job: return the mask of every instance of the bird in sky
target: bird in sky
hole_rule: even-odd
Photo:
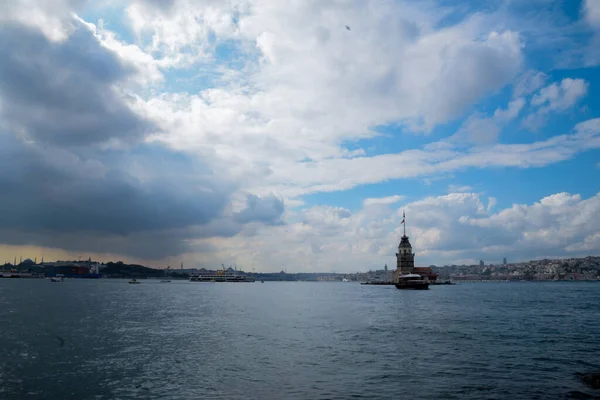
[[[349,32],[351,29],[347,24],[345,27]]]

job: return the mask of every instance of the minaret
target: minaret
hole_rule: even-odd
[[[393,279],[396,283],[399,275],[408,274],[414,272],[414,257],[415,255],[412,251],[412,247],[410,243],[409,238],[406,234],[405,214],[403,211],[403,219],[401,223],[404,225],[403,230],[403,235],[399,244],[398,249],[398,253],[396,253],[397,261],[397,267],[394,272]]]
[[[384,267],[384,276],[386,281],[389,281],[389,277],[388,270],[387,262]]]

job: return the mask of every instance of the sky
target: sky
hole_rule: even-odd
[[[510,261],[600,255],[600,0],[483,0],[479,1],[401,0],[103,0],[14,0],[0,5],[0,258],[122,260],[162,268],[168,265],[214,268],[223,264],[262,272],[355,272],[395,265],[395,252],[403,232],[402,213],[418,266]]]

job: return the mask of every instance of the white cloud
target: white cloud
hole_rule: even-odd
[[[465,192],[469,192],[473,190],[472,186],[462,185],[450,184],[448,187],[448,192],[450,193]]]
[[[524,98],[517,98],[509,103],[507,109],[497,109],[494,113],[494,120],[501,122],[507,122],[513,120],[518,117],[519,114],[523,108],[525,104]]]
[[[364,199],[363,203],[365,206],[370,205],[393,204],[403,200],[406,196],[398,195],[392,195],[394,196],[390,196],[379,198],[368,198]]]
[[[87,1],[83,0],[51,0],[47,1],[29,0],[14,0],[4,2],[0,7],[0,22],[17,22],[34,29],[39,29],[49,40],[56,41],[61,41],[68,37],[75,27],[70,23],[70,16],[72,11],[81,6]]]
[[[600,193],[588,199],[583,199],[578,194],[557,193],[532,204],[517,204],[494,212],[495,199],[472,193],[453,193],[443,196],[427,198],[397,207],[380,205],[382,209],[373,211],[369,206],[354,213],[342,208],[318,206],[298,212],[289,225],[262,229],[257,236],[241,236],[218,242],[219,253],[212,255],[217,260],[225,257],[241,266],[253,266],[278,270],[286,266],[291,273],[293,269],[315,271],[361,271],[395,264],[395,250],[402,232],[402,211],[406,211],[407,231],[416,254],[417,265],[462,263],[482,259],[487,262],[500,262],[504,256],[514,261],[532,259],[541,256],[583,256],[600,252],[597,227],[600,220]]]
[[[560,161],[569,159],[578,153],[586,150],[600,148],[600,118],[578,124],[572,134],[556,136],[546,140],[525,144],[497,144],[493,146],[464,150],[451,147],[437,148],[433,146],[419,150],[409,150],[396,154],[387,154],[370,157],[358,157],[350,159],[337,158],[328,159],[317,162],[291,163],[282,164],[262,179],[264,187],[256,188],[261,192],[269,189],[290,197],[322,191],[346,190],[362,184],[381,182],[388,180],[432,176],[471,168],[506,167],[528,168],[545,166]]]
[[[202,58],[219,39],[235,42],[235,56],[242,61],[244,74],[230,86],[203,90],[197,94],[167,93],[146,97],[141,109],[163,129],[154,139],[178,149],[193,152],[210,150],[229,162],[232,172],[254,193],[280,193],[287,200],[305,193],[347,189],[363,183],[414,175],[382,166],[383,159],[415,161],[425,167],[419,175],[430,175],[439,169],[431,165],[452,158],[453,152],[423,153],[419,150],[376,158],[362,157],[364,149],[349,151],[340,146],[341,142],[376,136],[371,127],[397,121],[423,130],[455,118],[481,97],[504,86],[520,71],[523,57],[521,40],[517,32],[491,30],[485,14],[476,15],[440,30],[435,29],[444,14],[426,4],[355,3],[350,7],[336,3],[304,2],[288,4],[273,2],[204,2],[196,8],[186,1],[173,1],[166,5],[159,2],[136,1],[127,10],[142,49],[134,46],[127,57],[122,45],[104,28],[101,33],[104,43],[127,59],[136,60],[151,69],[144,74],[158,80],[160,76],[152,62],[144,62],[145,53],[158,49],[158,65],[166,66],[162,58],[174,60],[187,48]],[[356,179],[346,171],[334,169],[345,165],[344,161],[357,166],[366,164],[369,171],[377,170],[371,178]],[[506,110],[498,110],[494,120],[503,121],[514,117],[522,108],[522,99],[515,99]],[[474,123],[470,131],[484,131]],[[392,14],[403,15],[400,19],[387,18]],[[323,166],[329,169],[318,178]],[[315,182],[307,185],[301,182],[308,179]],[[230,21],[219,26],[215,21]],[[205,38],[216,36],[209,44]],[[227,14],[236,18],[219,17]]]
[[[191,245],[206,253],[189,257],[219,264],[229,257],[264,270],[287,264],[309,269],[364,269],[392,255],[400,231],[398,210],[392,208],[406,199],[400,195],[364,200],[364,208],[355,213],[340,207],[314,207],[302,210],[304,194],[348,189],[364,184],[419,177],[430,181],[469,168],[504,167],[535,168],[571,158],[578,153],[600,147],[600,118],[577,125],[573,133],[525,144],[495,144],[502,127],[519,116],[529,95],[539,90],[532,101],[540,114],[568,109],[584,95],[587,82],[569,79],[542,89],[547,76],[536,71],[524,74],[514,88],[512,101],[489,116],[474,114],[463,124],[467,145],[448,139],[393,154],[370,156],[362,149],[347,150],[345,143],[376,137],[375,127],[395,123],[408,130],[428,132],[437,126],[455,120],[470,112],[476,103],[509,85],[524,70],[524,40],[520,30],[498,22],[497,16],[480,12],[457,20],[454,8],[441,9],[429,2],[332,1],[192,0],[135,0],[128,3],[123,21],[135,36],[131,44],[100,20],[85,24],[103,46],[115,54],[114,63],[138,72],[108,84],[139,115],[152,120],[159,133],[147,138],[149,150],[166,145],[186,153],[158,151],[152,168],[128,155],[128,145],[119,146],[118,168],[130,184],[177,181],[170,192],[194,200],[199,170],[217,187],[227,184],[225,211],[205,226],[185,226],[169,248],[186,249]],[[495,218],[496,199],[472,193],[469,187],[451,187],[448,196],[434,197],[403,205],[409,214],[409,228],[418,252],[427,260],[479,258],[475,250],[492,256],[508,244],[496,244],[484,220]],[[38,28],[53,41],[64,41],[83,20],[75,14],[85,2],[73,1],[36,2],[24,0],[1,6],[0,22],[11,21]],[[515,245],[515,233],[498,229],[498,240]],[[571,246],[594,246],[595,238],[574,237]],[[108,148],[81,148],[82,160],[93,155]],[[528,240],[545,240],[544,230],[530,230]],[[219,77],[217,85],[201,74],[206,68]],[[103,59],[88,63],[91,71],[99,72]],[[93,164],[81,174],[106,173]],[[141,251],[150,236],[142,236],[135,249]],[[162,83],[177,88],[170,92],[160,91]],[[108,169],[115,160],[107,158],[100,166]],[[175,170],[168,167],[182,159],[186,159]],[[206,208],[200,202],[185,209]],[[121,12],[116,2],[110,12]],[[464,236],[455,235],[455,229],[463,229]],[[258,221],[277,226],[261,227]],[[97,244],[104,247],[116,238]],[[66,114],[60,121],[74,121]],[[119,157],[133,160],[130,166]],[[470,148],[471,143],[488,145]],[[241,229],[239,236],[226,238]],[[75,113],[84,121],[90,117]],[[74,110],[82,105],[72,101]],[[204,159],[209,165],[195,163]]]
[[[286,159],[320,159],[350,155],[339,146],[342,141],[373,137],[372,126],[398,122],[425,129],[456,118],[481,97],[504,86],[522,67],[522,50],[519,34],[511,31],[494,32],[487,29],[485,17],[477,16],[437,31],[435,27],[443,14],[432,12],[428,5],[362,2],[349,4],[310,2],[251,2],[238,13],[237,27],[224,29],[219,35],[235,43],[236,57],[244,63],[244,74],[235,82],[236,88],[208,89],[198,94],[157,96],[148,101],[148,109],[167,131],[160,139],[175,147],[190,149],[201,146],[211,146],[221,153],[240,152],[240,147],[247,147],[258,158],[266,159],[264,152]],[[177,52],[183,44],[200,45],[199,33],[172,22],[198,14],[185,2],[176,2],[173,8],[151,17],[141,18],[136,31],[151,30],[156,41],[153,45]],[[213,31],[213,25],[199,21],[198,31]],[[352,26],[351,32],[343,28],[345,24]],[[160,12],[143,5],[151,13]],[[391,20],[390,14],[403,16]],[[202,10],[216,6],[212,3]],[[160,26],[168,23],[169,29]]]
[[[515,98],[518,97],[526,96],[537,91],[539,89],[545,84],[548,78],[548,75],[542,72],[537,71],[529,70],[519,77],[513,88],[513,95]]]
[[[496,198],[492,197],[489,197],[488,202],[488,204],[487,209],[488,213],[496,206],[497,202]]]
[[[506,109],[498,108],[491,117],[484,117],[478,113],[473,114],[467,118],[457,132],[450,140],[454,141],[478,144],[493,144],[497,142],[500,133],[505,125],[518,117],[525,104],[525,99],[521,97],[513,100],[509,103]]]
[[[188,1],[148,1],[138,0],[133,2],[126,8],[126,13],[138,42],[146,52],[158,54],[158,61],[161,66],[168,67],[180,67],[189,66],[197,61],[206,61],[212,59],[216,40],[225,40],[234,35],[237,29],[233,18],[238,12],[237,8],[245,2],[226,2],[214,0]]]
[[[600,3],[596,0],[584,0],[582,4],[584,11],[586,20],[590,26],[596,29],[600,30]]]
[[[529,128],[534,130],[540,127],[545,119],[546,115],[553,112],[557,113],[562,112],[571,108],[578,103],[581,99],[587,95],[589,83],[582,79],[577,79],[565,78],[559,84],[555,82],[550,85],[543,88],[531,98],[531,105],[539,108],[524,121],[524,125]]]
[[[325,128],[338,128],[331,121],[323,120],[323,116],[347,120],[338,127],[344,135],[355,134],[375,124],[398,121],[423,123],[423,129],[430,129],[437,124],[457,117],[471,104],[486,93],[498,89],[508,82],[520,68],[522,59],[519,35],[513,32],[485,32],[478,18],[435,32],[432,27],[435,21],[421,15],[420,25],[415,25],[409,18],[418,11],[388,2],[382,7],[364,5],[353,9],[344,7],[330,12],[346,17],[337,21],[331,19],[331,15],[311,8],[292,10],[287,3],[281,3],[281,9],[274,7],[254,17],[260,21],[262,34],[259,44],[266,61],[259,75],[260,83],[273,87],[271,95],[291,97],[295,99],[289,110],[290,114],[302,115],[305,124],[313,120],[316,127],[326,123]],[[405,19],[388,19],[389,14],[402,15]],[[343,29],[344,22],[354,27],[350,32]],[[281,17],[281,13],[288,14],[294,21]],[[298,26],[317,27],[314,31]],[[358,111],[348,115],[348,108]],[[249,28],[245,32],[259,32]]]
[[[594,67],[600,64],[600,3],[596,0],[584,0],[582,3],[582,7],[583,17],[586,22],[593,31],[593,36],[588,46],[583,50],[585,66]]]
[[[585,252],[589,252],[589,254],[596,254],[600,248],[600,232],[585,237],[584,242],[578,242],[573,244],[566,247],[566,252],[579,252],[577,253]]]
[[[576,79],[564,78],[560,84],[554,83],[540,90],[538,94],[534,95],[531,101],[532,105],[537,106],[542,106],[546,107],[547,111],[563,111],[575,105],[577,101],[587,94],[589,84],[584,79]]]
[[[138,74],[135,75],[137,85],[131,89],[135,89],[139,90],[145,85],[160,83],[164,81],[164,77],[159,68],[158,62],[152,56],[144,51],[134,44],[128,44],[118,40],[114,32],[104,29],[104,25],[102,20],[100,20],[98,26],[92,23],[87,22],[75,14],[74,18],[81,23],[86,25],[94,34],[103,46],[117,54],[123,62],[127,63],[134,68],[138,70]]]
[[[497,142],[499,135],[501,131],[501,127],[497,121],[493,118],[486,118],[479,114],[474,114],[465,120],[457,132],[452,138],[454,141],[478,144],[493,144]]]

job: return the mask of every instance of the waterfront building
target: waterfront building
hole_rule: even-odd
[[[415,267],[413,273],[421,275],[422,279],[426,281],[436,281],[438,276],[432,269],[431,267]]]

